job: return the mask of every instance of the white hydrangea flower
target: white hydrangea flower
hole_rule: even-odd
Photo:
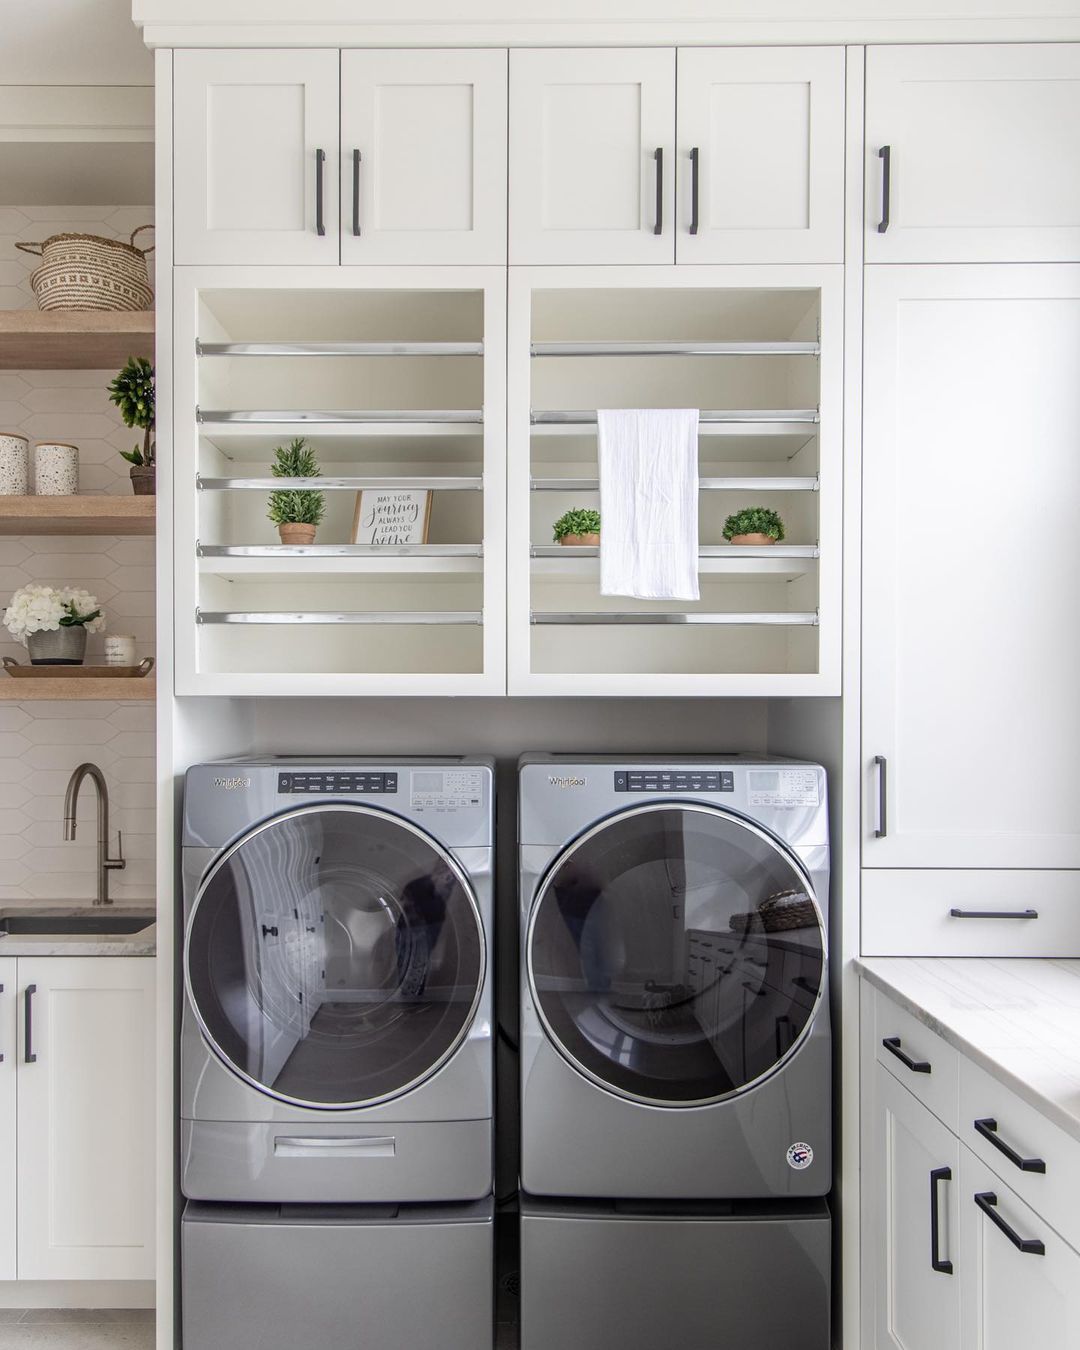
[[[59,588],[33,584],[22,587],[14,594],[4,614],[4,624],[15,639],[25,647],[27,635],[41,631],[54,631],[60,628],[62,619],[68,614],[89,615],[99,608],[95,597],[80,588],[66,587]],[[88,632],[97,632],[105,626],[105,617],[103,613],[83,625]]]

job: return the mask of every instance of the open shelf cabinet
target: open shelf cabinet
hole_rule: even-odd
[[[131,355],[152,358],[154,349],[155,315],[152,311],[129,312],[0,310],[0,370],[85,369],[109,369],[122,367]]]
[[[16,679],[0,674],[0,700],[9,702],[66,701],[152,701],[156,695],[156,683],[152,675],[141,678],[118,678],[106,677],[82,678]]]
[[[380,269],[378,274],[337,269],[189,268],[178,278],[175,419],[176,501],[177,691],[182,694],[475,694],[504,692],[505,272],[500,268]],[[351,541],[358,492],[431,491],[427,542],[364,547]],[[282,546],[266,512],[269,491],[308,488],[324,493],[326,511],[313,546]],[[274,447],[301,435],[318,455],[319,478],[289,481],[270,476]]]
[[[153,496],[86,495],[71,496],[0,496],[0,535],[154,535],[157,499]]]
[[[839,690],[842,294],[841,269],[834,267],[681,267],[519,268],[511,279],[508,334],[508,686],[510,694],[735,695],[837,694]],[[699,601],[663,602],[600,595],[598,550],[554,545],[551,525],[565,510],[599,506],[597,408],[699,408]],[[721,531],[729,513],[758,504],[778,510],[786,527],[784,544],[756,549],[727,545]]]

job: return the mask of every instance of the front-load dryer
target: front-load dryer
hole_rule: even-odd
[[[183,818],[183,1007],[180,1056],[181,1185],[189,1200],[330,1203],[473,1201],[489,1195],[492,1184],[492,1075],[490,941],[492,920],[493,774],[490,760],[267,759],[196,765],[187,772]]]
[[[813,764],[738,756],[713,759],[569,758],[532,755],[520,764],[519,826],[522,945],[521,1015],[522,1186],[534,1196],[685,1200],[822,1197],[831,1184],[831,1047],[827,991],[828,821],[825,771]]]

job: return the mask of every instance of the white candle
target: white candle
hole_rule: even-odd
[[[38,442],[35,447],[35,494],[40,495],[78,495],[78,448],[72,444]]]

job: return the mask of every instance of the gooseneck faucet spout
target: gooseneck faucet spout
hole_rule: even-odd
[[[95,786],[98,804],[97,861],[97,894],[94,905],[112,904],[108,894],[108,874],[110,870],[121,870],[127,865],[122,852],[122,837],[118,831],[118,855],[114,858],[109,856],[109,806],[108,789],[103,773],[97,765],[88,762],[80,765],[73,771],[67,787],[64,812],[64,841],[72,841],[76,838],[78,797],[83,780],[89,777]]]

